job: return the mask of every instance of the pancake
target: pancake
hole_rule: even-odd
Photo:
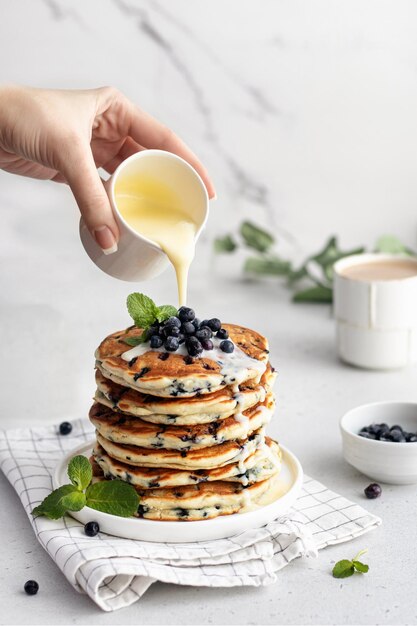
[[[223,353],[219,347],[220,340],[213,338],[215,348],[210,351],[204,351],[202,356],[193,358],[188,355],[184,344],[174,353],[167,352],[163,349],[152,350],[147,342],[130,349],[124,340],[142,335],[142,330],[134,327],[111,334],[98,347],[95,354],[98,367],[106,378],[117,377],[117,382],[147,394],[164,397],[187,397],[215,392],[224,386],[244,383],[251,380],[258,383],[265,370],[268,357],[268,343],[266,338],[254,331],[235,325],[224,325],[235,345],[234,351],[230,354]]]
[[[273,393],[268,393],[263,403],[258,404],[242,413],[218,421],[190,426],[166,425],[159,425],[143,421],[139,418],[120,414],[98,403],[94,403],[90,410],[89,419],[103,437],[112,442],[148,448],[162,448],[170,450],[187,450],[213,446],[230,440],[245,439],[254,431],[266,425],[270,421],[275,407]]]
[[[239,482],[244,486],[264,480],[279,472],[281,454],[278,443],[269,438],[265,438],[265,446],[260,446],[243,461],[208,470],[199,470],[193,471],[162,468],[137,467],[112,459],[98,443],[93,450],[92,461],[97,464],[106,478],[114,478],[122,480],[142,489],[147,489],[163,487],[174,487],[201,483],[199,482],[226,481]],[[99,474],[96,467],[95,475]]]
[[[144,467],[200,470],[221,467],[230,463],[235,463],[245,459],[254,452],[256,448],[264,442],[264,429],[261,428],[250,435],[248,439],[240,441],[228,441],[218,445],[186,451],[182,450],[152,449],[115,443],[106,439],[96,432],[97,441],[113,459],[132,465]]]
[[[138,490],[140,497],[140,504],[138,510],[138,515],[146,519],[166,521],[194,521],[237,513],[243,509],[251,508],[269,488],[273,477],[246,487],[236,483],[220,481],[201,483],[184,487],[172,488],[164,488],[145,490]]]
[[[208,482],[180,487],[142,490],[137,488],[140,499],[137,516],[152,520],[169,521],[192,521],[205,520],[219,516],[242,512],[256,508],[258,503],[269,490],[273,490],[276,480],[275,475],[270,478],[245,487],[237,483],[221,481]],[[95,482],[106,479],[104,477],[94,478]]]
[[[234,386],[227,386],[213,393],[181,398],[167,398],[151,396],[124,386],[115,381],[117,377],[107,378],[97,369],[96,374],[96,380],[97,388],[94,400],[117,411],[140,417],[142,420],[158,424],[176,425],[203,424],[228,417],[237,411],[242,412],[265,399],[266,393],[272,386],[275,380],[276,375],[268,362],[267,367],[258,384],[249,382],[240,385],[237,391]]]

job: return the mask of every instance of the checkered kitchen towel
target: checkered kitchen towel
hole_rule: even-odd
[[[68,516],[55,522],[42,517],[33,520],[30,512],[52,489],[51,476],[56,465],[66,452],[93,438],[94,431],[88,420],[76,420],[70,435],[61,436],[55,426],[0,431],[0,466],[19,496],[39,541],[77,591],[87,593],[104,611],[112,611],[129,605],[138,600],[152,583],[156,581],[186,585],[225,587],[248,585],[257,586],[273,583],[277,578],[276,573],[298,556],[316,555],[318,550],[331,544],[347,541],[368,531],[380,524],[379,518],[366,512],[362,507],[331,491],[317,481],[306,476],[301,494],[294,507],[287,516],[258,529],[250,529],[229,539],[183,544],[153,543],[123,539],[100,533],[94,538],[87,538],[80,523]]]

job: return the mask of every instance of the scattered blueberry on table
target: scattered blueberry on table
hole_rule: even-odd
[[[86,523],[84,527],[84,531],[87,536],[92,537],[96,536],[99,532],[100,528],[98,523],[94,521],[89,521],[91,522]]]
[[[61,423],[59,427],[59,433],[62,435],[67,435],[71,433],[72,429],[72,424],[69,422],[65,421]]]
[[[197,357],[201,355],[204,350],[209,351],[214,349],[215,345],[213,341],[214,336],[220,340],[219,349],[226,353],[230,354],[234,351],[235,347],[233,342],[229,338],[228,331],[221,326],[221,321],[217,318],[200,320],[196,318],[194,310],[188,307],[181,306],[176,316],[172,316],[163,322],[155,322],[146,330],[146,338],[149,342],[152,349],[158,349],[163,347],[167,352],[175,352],[179,349],[180,345],[185,344],[188,354],[193,357]]]
[[[36,595],[39,589],[39,584],[34,580],[28,580],[24,585],[24,590],[27,595]]]
[[[389,426],[385,423],[374,423],[368,426],[364,426],[358,433],[361,437],[374,440],[390,442],[417,442],[417,433],[404,430],[400,425]]]
[[[374,499],[380,496],[382,492],[382,489],[380,485],[376,483],[371,483],[371,484],[367,486],[364,490],[365,496],[369,499]]]

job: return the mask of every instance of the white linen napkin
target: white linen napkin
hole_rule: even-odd
[[[76,590],[87,593],[96,604],[105,611],[112,611],[129,605],[138,600],[154,581],[186,585],[221,587],[266,585],[276,581],[278,571],[298,556],[316,556],[318,550],[329,545],[350,540],[378,526],[381,520],[366,511],[360,506],[333,492],[312,478],[305,477],[301,494],[292,510],[284,517],[258,529],[251,529],[228,539],[180,544],[154,543],[124,539],[100,533],[94,538],[87,537],[81,524],[69,516],[54,522],[41,516],[33,520],[31,512],[52,489],[52,475],[56,465],[68,451],[94,437],[94,429],[88,420],[75,420],[71,434],[64,436],[59,434],[58,427],[51,426],[28,429],[0,430],[0,467],[16,491],[30,520],[37,538]]]

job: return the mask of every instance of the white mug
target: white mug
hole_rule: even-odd
[[[417,361],[417,259],[396,255],[376,253],[355,255],[339,260],[334,266],[334,315],[336,319],[337,349],[341,359],[356,366],[373,369],[392,369],[404,367]],[[416,264],[416,276],[390,280],[358,280],[342,274],[349,267],[376,261],[393,261],[406,259]]]
[[[121,174],[132,176],[151,176],[172,189],[181,203],[183,210],[191,216],[198,226],[195,238],[197,240],[208,218],[208,197],[206,188],[200,176],[190,164],[180,157],[170,152],[159,150],[145,150],[132,155],[120,164],[105,185],[120,233],[117,252],[106,256],[87,228],[83,219],[80,219],[80,235],[81,241],[90,259],[104,272],[118,279],[133,282],[146,280],[155,277],[165,270],[169,263],[168,258],[159,245],[132,229],[119,212],[115,197],[115,183]]]

